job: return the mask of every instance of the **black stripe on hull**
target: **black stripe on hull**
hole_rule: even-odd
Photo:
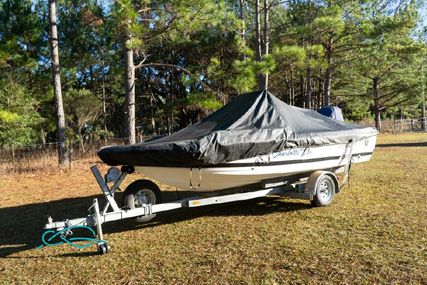
[[[247,163],[228,163],[220,164],[209,166],[203,166],[200,168],[213,168],[234,167],[245,167],[258,166],[256,167],[264,166],[268,166],[285,165],[294,164],[309,163],[325,161],[336,160],[342,157],[340,156],[329,156],[331,157],[326,157],[309,159],[301,160],[302,159],[296,160],[278,161],[263,163],[255,163],[251,162]],[[364,152],[366,153],[361,153],[353,154],[352,157],[364,156],[368,156],[372,155],[373,152]]]
[[[227,163],[212,165],[208,165],[200,166],[202,165],[186,166],[173,166],[173,168],[213,168],[236,167],[257,167],[266,166],[285,165],[294,164],[309,163],[334,160],[341,158],[341,156],[331,156],[327,157],[308,159],[303,160],[301,159],[297,160],[279,161],[260,163],[249,162],[247,163]],[[373,152],[365,152],[361,153],[353,154],[352,157],[365,156],[369,156],[373,154]],[[135,166],[138,167],[160,167],[158,166],[147,166],[141,165],[143,166]],[[164,166],[167,167],[169,166]]]

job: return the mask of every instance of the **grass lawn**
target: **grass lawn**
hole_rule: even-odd
[[[93,198],[100,192],[88,168],[95,160],[76,163],[73,169],[60,172],[47,171],[43,173],[2,176],[0,180],[0,283],[107,284],[280,284],[288,283],[363,284],[383,283],[414,284],[427,284],[427,134],[404,134],[400,135],[380,135],[374,156],[370,162],[353,166],[350,186],[336,197],[332,207],[312,208],[309,202],[272,197],[249,201],[190,210],[186,209],[159,216],[151,224],[138,224],[130,219],[105,225],[105,237],[112,245],[112,253],[102,256],[94,255],[95,247],[79,250],[66,245],[34,249],[40,242],[40,230],[50,214],[56,220],[84,216]]]

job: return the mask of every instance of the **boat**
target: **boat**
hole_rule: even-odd
[[[377,133],[376,129],[333,120],[314,111],[291,106],[283,102],[266,90],[239,95],[229,103],[201,121],[168,136],[130,145],[116,145],[103,147],[98,152],[99,157],[107,164],[113,166],[123,165],[133,167],[135,171],[162,183],[179,189],[205,192],[226,190],[264,182],[293,177],[307,177],[315,171],[321,170],[337,173],[342,171],[350,163],[359,163],[369,161],[375,148]]]

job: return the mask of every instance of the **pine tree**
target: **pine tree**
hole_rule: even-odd
[[[49,17],[50,39],[51,52],[52,68],[52,80],[54,89],[56,110],[57,118],[57,129],[58,151],[58,157],[59,163],[62,167],[68,164],[66,148],[65,120],[63,105],[60,72],[59,59],[58,34],[57,27],[56,4],[56,0],[49,0]]]

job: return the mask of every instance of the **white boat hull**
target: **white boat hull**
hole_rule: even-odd
[[[215,191],[248,185],[261,182],[261,181],[273,178],[289,176],[321,170],[335,170],[343,167],[348,163],[349,151],[349,144],[336,144],[317,147],[288,149],[283,151],[261,156],[229,162],[218,166],[201,168],[171,167],[135,167],[136,171],[141,173],[148,177],[155,179],[163,183],[180,189],[206,192],[207,191]],[[366,162],[371,158],[376,142],[376,135],[364,140],[355,142],[352,148],[352,163]]]

